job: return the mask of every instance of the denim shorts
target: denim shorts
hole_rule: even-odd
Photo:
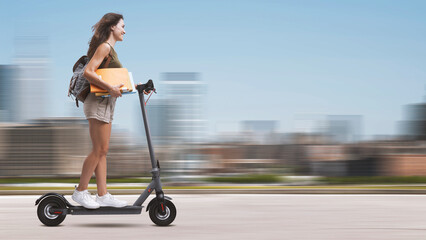
[[[89,93],[86,98],[84,102],[84,113],[86,117],[86,119],[90,119],[93,118],[106,123],[111,123],[113,119],[114,110],[116,102],[117,97],[103,97],[99,96],[99,97],[95,96],[95,93]]]

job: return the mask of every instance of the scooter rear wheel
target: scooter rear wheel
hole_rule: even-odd
[[[157,225],[162,226],[166,226],[170,224],[174,221],[175,218],[177,213],[175,205],[170,201],[165,199],[164,201],[164,205],[163,206],[158,202],[152,206],[149,210],[149,215],[152,221]],[[162,206],[164,209],[164,213],[162,213]]]
[[[56,226],[63,222],[66,216],[65,214],[61,215],[54,214],[50,213],[50,209],[55,208],[64,209],[66,208],[66,204],[60,199],[56,197],[45,197],[39,204],[37,210],[37,214],[40,221],[44,224],[48,226]]]

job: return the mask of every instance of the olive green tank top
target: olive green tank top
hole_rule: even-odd
[[[110,61],[108,65],[109,66],[105,66],[106,63],[108,58],[104,59],[100,66],[103,66],[98,68],[100,69],[105,68],[123,68],[123,67],[118,58],[117,54],[114,49],[108,42],[105,42],[109,45],[110,45],[111,49],[110,54],[109,52]]]

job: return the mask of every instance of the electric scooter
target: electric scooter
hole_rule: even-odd
[[[63,195],[53,192],[45,194],[35,201],[35,205],[38,205],[37,214],[40,221],[47,226],[56,226],[63,222],[67,214],[76,215],[96,215],[119,214],[140,214],[143,208],[142,204],[155,189],[156,197],[149,202],[146,209],[149,213],[150,219],[156,224],[160,226],[167,226],[173,222],[177,213],[175,205],[171,202],[171,198],[164,195],[160,178],[160,166],[159,162],[155,157],[152,145],[149,127],[145,107],[146,103],[144,99],[144,91],[152,91],[156,93],[152,80],[150,80],[144,84],[140,84],[136,86],[139,96],[143,119],[152,166],[152,181],[134,203],[133,205],[129,205],[121,208],[109,207],[102,207],[95,209],[88,209],[81,206],[74,206],[67,201]]]

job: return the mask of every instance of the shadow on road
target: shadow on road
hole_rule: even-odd
[[[135,224],[117,223],[91,223],[87,224],[80,224],[74,225],[79,227],[96,228],[118,228],[129,227],[127,228],[137,227],[139,228],[143,226],[142,224]]]

